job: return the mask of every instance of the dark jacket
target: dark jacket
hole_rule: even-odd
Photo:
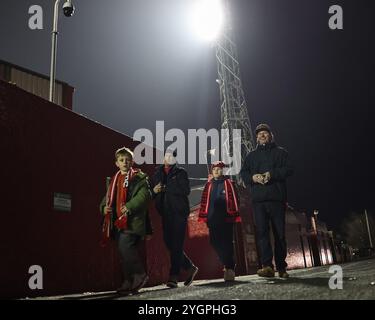
[[[129,210],[128,215],[128,230],[133,232],[141,236],[149,235],[153,233],[148,210],[148,207],[152,197],[148,176],[144,173],[140,171],[134,178],[130,181],[129,186],[127,199],[126,206]],[[113,224],[117,217],[116,208],[116,202],[114,199],[112,210],[113,210],[112,219],[113,219],[112,224]],[[101,203],[100,207],[100,211],[104,214],[104,208],[106,204],[106,197],[104,197]]]
[[[240,174],[245,184],[251,191],[252,202],[271,201],[276,201],[287,202],[287,195],[286,178],[293,174],[293,168],[290,162],[288,154],[286,150],[278,146],[272,142],[263,146],[259,145],[251,152],[246,157],[242,168]],[[255,174],[262,174],[269,171],[271,176],[271,180],[266,185],[256,184],[253,182],[252,177]]]
[[[229,176],[223,176],[217,180],[213,178],[208,181],[205,185],[202,193],[198,221],[207,223],[209,227],[215,225],[226,223],[230,223],[241,222],[238,192],[235,183],[231,180]]]
[[[152,188],[160,182],[166,186],[165,191],[157,194],[153,193],[153,196],[155,200],[155,205],[160,215],[173,215],[177,214],[188,217],[190,210],[188,196],[190,193],[190,185],[187,173],[184,169],[179,167],[175,163],[171,168],[167,176],[164,171],[164,164],[158,167],[152,179]]]
[[[212,179],[212,188],[210,196],[210,200],[208,214],[208,226],[225,223],[225,219],[227,216],[226,198],[224,184],[224,179]]]

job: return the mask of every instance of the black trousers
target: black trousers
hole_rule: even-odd
[[[125,231],[117,232],[116,236],[118,247],[119,252],[121,257],[121,261],[122,269],[124,280],[129,280],[130,282],[135,274],[144,274],[145,272],[143,261],[140,256],[138,250],[141,242],[141,238],[139,235]]]
[[[170,276],[178,276],[182,267],[186,271],[191,268],[193,264],[183,250],[184,243],[187,224],[187,217],[176,214],[164,214],[162,218],[163,236],[165,244],[169,252],[171,265],[170,268]]]
[[[286,270],[287,264],[285,261],[287,254],[287,248],[285,234],[285,203],[274,201],[266,201],[264,202],[257,202],[253,203],[256,230],[258,245],[260,252],[261,263],[263,267],[268,266],[273,267],[273,255],[270,237],[270,225],[271,223],[274,238],[275,262],[277,270]]]
[[[220,224],[209,225],[209,230],[210,242],[217,254],[221,262],[225,268],[230,269],[234,269],[235,267],[234,253],[233,236],[233,223],[226,223],[224,222]]]

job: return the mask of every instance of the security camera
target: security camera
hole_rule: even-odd
[[[71,0],[67,0],[63,5],[63,12],[66,17],[70,17],[73,16],[75,9],[74,5],[73,5]]]

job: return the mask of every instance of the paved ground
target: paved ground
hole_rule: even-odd
[[[344,264],[340,265],[343,271],[343,290],[337,289],[333,290],[329,288],[329,280],[333,273],[329,273],[329,266],[305,269],[295,270],[290,271],[291,277],[287,280],[275,278],[271,280],[260,278],[256,275],[242,276],[237,278],[235,282],[231,284],[224,283],[222,279],[212,280],[196,281],[189,287],[184,287],[183,283],[179,283],[179,288],[175,289],[169,289],[165,285],[142,289],[138,295],[123,297],[119,296],[113,292],[89,293],[65,296],[44,298],[45,299],[78,299],[89,300],[93,299],[148,300],[183,300],[187,299],[196,300],[248,299],[255,300],[286,299],[367,299],[375,300],[375,259],[371,259]]]

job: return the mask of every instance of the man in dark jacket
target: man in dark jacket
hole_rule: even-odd
[[[257,148],[247,155],[240,173],[245,185],[250,189],[255,220],[256,230],[262,268],[258,270],[258,275],[264,277],[274,277],[275,273],[272,261],[273,255],[270,239],[269,225],[271,222],[275,243],[275,261],[277,270],[281,278],[288,278],[288,274],[286,271],[287,265],[285,261],[287,253],[287,249],[285,237],[285,213],[287,197],[286,179],[294,172],[286,150],[276,145],[273,141],[273,135],[270,128],[267,124],[261,124],[256,127]]]
[[[169,251],[171,264],[167,287],[176,288],[179,274],[181,268],[187,271],[188,275],[184,285],[187,286],[191,284],[198,270],[198,269],[187,256],[183,250],[187,221],[190,211],[188,196],[190,193],[190,186],[187,174],[185,170],[177,166],[174,153],[167,150],[165,154],[164,164],[159,167],[153,177],[153,191],[155,202],[155,206],[162,218],[163,234],[165,244]]]

